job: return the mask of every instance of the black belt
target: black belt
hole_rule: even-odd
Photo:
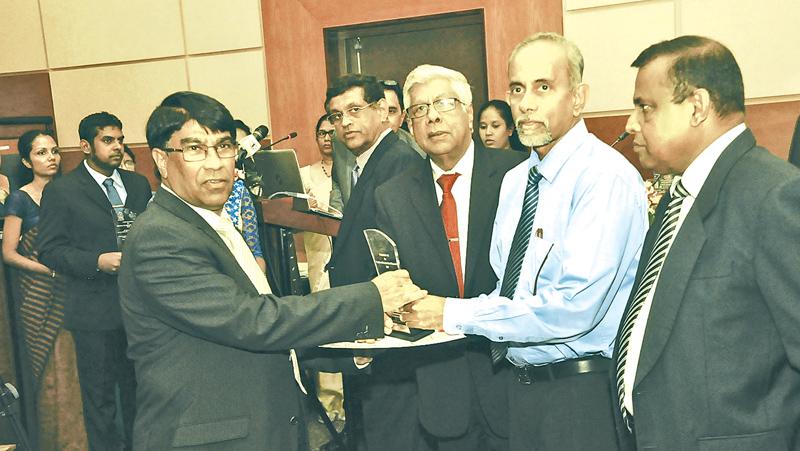
[[[544,365],[537,366],[533,365],[527,365],[520,367],[514,365],[514,370],[520,383],[528,385],[534,382],[548,381],[587,373],[600,372],[608,372],[611,366],[611,359],[598,356],[594,356],[570,360]]]

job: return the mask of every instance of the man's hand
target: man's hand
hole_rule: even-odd
[[[422,299],[427,295],[427,291],[422,290],[413,284],[407,271],[405,270],[399,270],[384,273],[373,279],[372,281],[379,290],[384,312],[392,312],[397,310],[402,306],[410,302]]]
[[[401,311],[401,320],[405,322],[408,327],[413,328],[443,331],[443,314],[445,298],[429,295],[423,299],[404,306]]]
[[[97,263],[97,268],[101,271],[110,274],[115,274],[118,272],[122,256],[121,252],[107,252],[99,255]]]

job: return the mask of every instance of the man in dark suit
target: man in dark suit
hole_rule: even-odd
[[[440,66],[422,65],[408,75],[405,86],[410,128],[429,158],[409,168],[376,190],[378,228],[388,234],[397,244],[401,263],[418,285],[432,293],[456,297],[465,295],[471,297],[492,291],[498,281],[489,263],[489,246],[501,182],[507,170],[525,160],[526,154],[488,149],[472,140],[473,109],[471,88],[463,74]],[[432,448],[440,450],[494,450],[507,448],[507,412],[504,369],[495,372],[491,364],[488,341],[481,337],[425,348],[386,352],[376,357],[372,365],[372,380],[364,404],[368,449],[407,450]],[[456,215],[446,213],[452,205]]]
[[[329,120],[335,127],[337,139],[341,141],[355,158],[355,163],[349,173],[342,176],[349,181],[351,192],[343,210],[343,216],[338,235],[334,241],[331,259],[326,267],[329,272],[330,286],[334,287],[366,281],[375,276],[376,271],[362,230],[376,227],[375,188],[414,162],[422,161],[414,151],[393,132],[388,123],[388,109],[383,89],[374,76],[346,75],[339,78],[327,89],[325,107]],[[353,376],[344,379],[348,440],[356,440],[360,433],[357,402],[358,384]],[[334,156],[334,173],[341,170]]]
[[[120,313],[117,278],[121,257],[121,247],[131,223],[145,208],[151,196],[149,184],[143,176],[119,168],[123,153],[122,123],[112,114],[102,112],[88,115],[79,123],[80,146],[86,157],[76,169],[47,186],[42,197],[38,241],[41,261],[66,278],[65,327],[71,331],[74,339],[87,434],[91,450],[130,449],[132,427],[135,414],[135,381],[133,364],[126,356],[127,346]],[[125,437],[117,431],[116,420],[121,413]],[[121,410],[117,407],[115,387],[120,391]]]
[[[374,191],[377,186],[394,176],[409,164],[421,161],[417,154],[392,131],[388,124],[388,111],[383,89],[373,76],[347,75],[340,78],[327,90],[325,106],[338,137],[356,158],[356,164],[348,176],[353,187],[349,200],[343,211],[343,217],[328,267],[332,287],[366,281],[375,275],[375,270],[363,232],[364,229],[375,227],[375,206]]]
[[[134,445],[137,450],[159,450],[186,447],[195,449],[280,450],[307,449],[307,444],[294,347],[312,347],[328,342],[382,337],[385,308],[388,312],[421,293],[402,270],[383,275],[369,282],[316,293],[305,297],[291,296],[280,298],[271,294],[266,278],[243,239],[222,210],[232,188],[236,152],[234,120],[227,109],[216,100],[198,93],[181,92],[169,95],[151,115],[147,125],[147,139],[163,183],[150,206],[131,229],[120,274],[120,291],[123,315],[130,345],[130,355],[136,365],[138,384]]]
[[[684,36],[653,45],[641,53],[631,65],[639,69],[634,90],[634,110],[625,129],[635,136],[634,148],[643,166],[658,173],[676,174],[672,186],[659,206],[644,245],[636,280],[616,341],[613,372],[619,402],[615,409],[620,440],[626,449],[725,450],[800,450],[800,279],[796,273],[800,263],[800,171],[757,146],[752,133],[745,125],[744,89],[740,69],[731,52],[720,43],[704,37]]]
[[[343,143],[339,138],[335,137],[333,141],[333,159],[332,188],[330,198],[331,206],[342,212],[348,202],[352,191],[352,184],[351,173],[355,165],[356,157]],[[401,126],[406,114],[402,109],[403,97],[402,90],[395,80],[382,80],[378,83],[382,86],[387,110],[387,124],[397,136],[423,158],[425,158],[425,154],[419,147],[413,137],[405,130]]]

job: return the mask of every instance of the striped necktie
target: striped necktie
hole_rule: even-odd
[[[521,215],[516,228],[504,273],[501,287],[500,296],[512,299],[519,281],[523,261],[528,247],[538,203],[539,190],[538,184],[542,177],[536,166],[530,168],[522,208]],[[508,348],[508,344],[504,342],[492,342],[490,347],[492,362],[496,364],[505,358]]]
[[[631,430],[632,415],[625,406],[624,398],[625,392],[625,369],[632,332],[637,319],[651,290],[654,286],[667,255],[670,246],[674,238],[680,214],[682,203],[689,194],[679,178],[675,186],[674,195],[670,200],[644,273],[632,301],[629,309],[626,314],[618,341],[618,348],[616,370],[616,378],[619,407],[623,418],[629,430]]]

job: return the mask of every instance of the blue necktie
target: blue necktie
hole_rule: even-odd
[[[518,284],[523,261],[528,247],[538,203],[539,188],[538,184],[542,177],[535,165],[529,172],[521,214],[516,228],[504,273],[500,296],[512,299]],[[509,344],[492,342],[490,347],[492,362],[496,364],[505,358]]]
[[[105,187],[107,192],[107,196],[112,206],[116,212],[120,212],[124,207],[118,192],[114,186],[113,178],[108,178],[104,180],[103,184]]]

